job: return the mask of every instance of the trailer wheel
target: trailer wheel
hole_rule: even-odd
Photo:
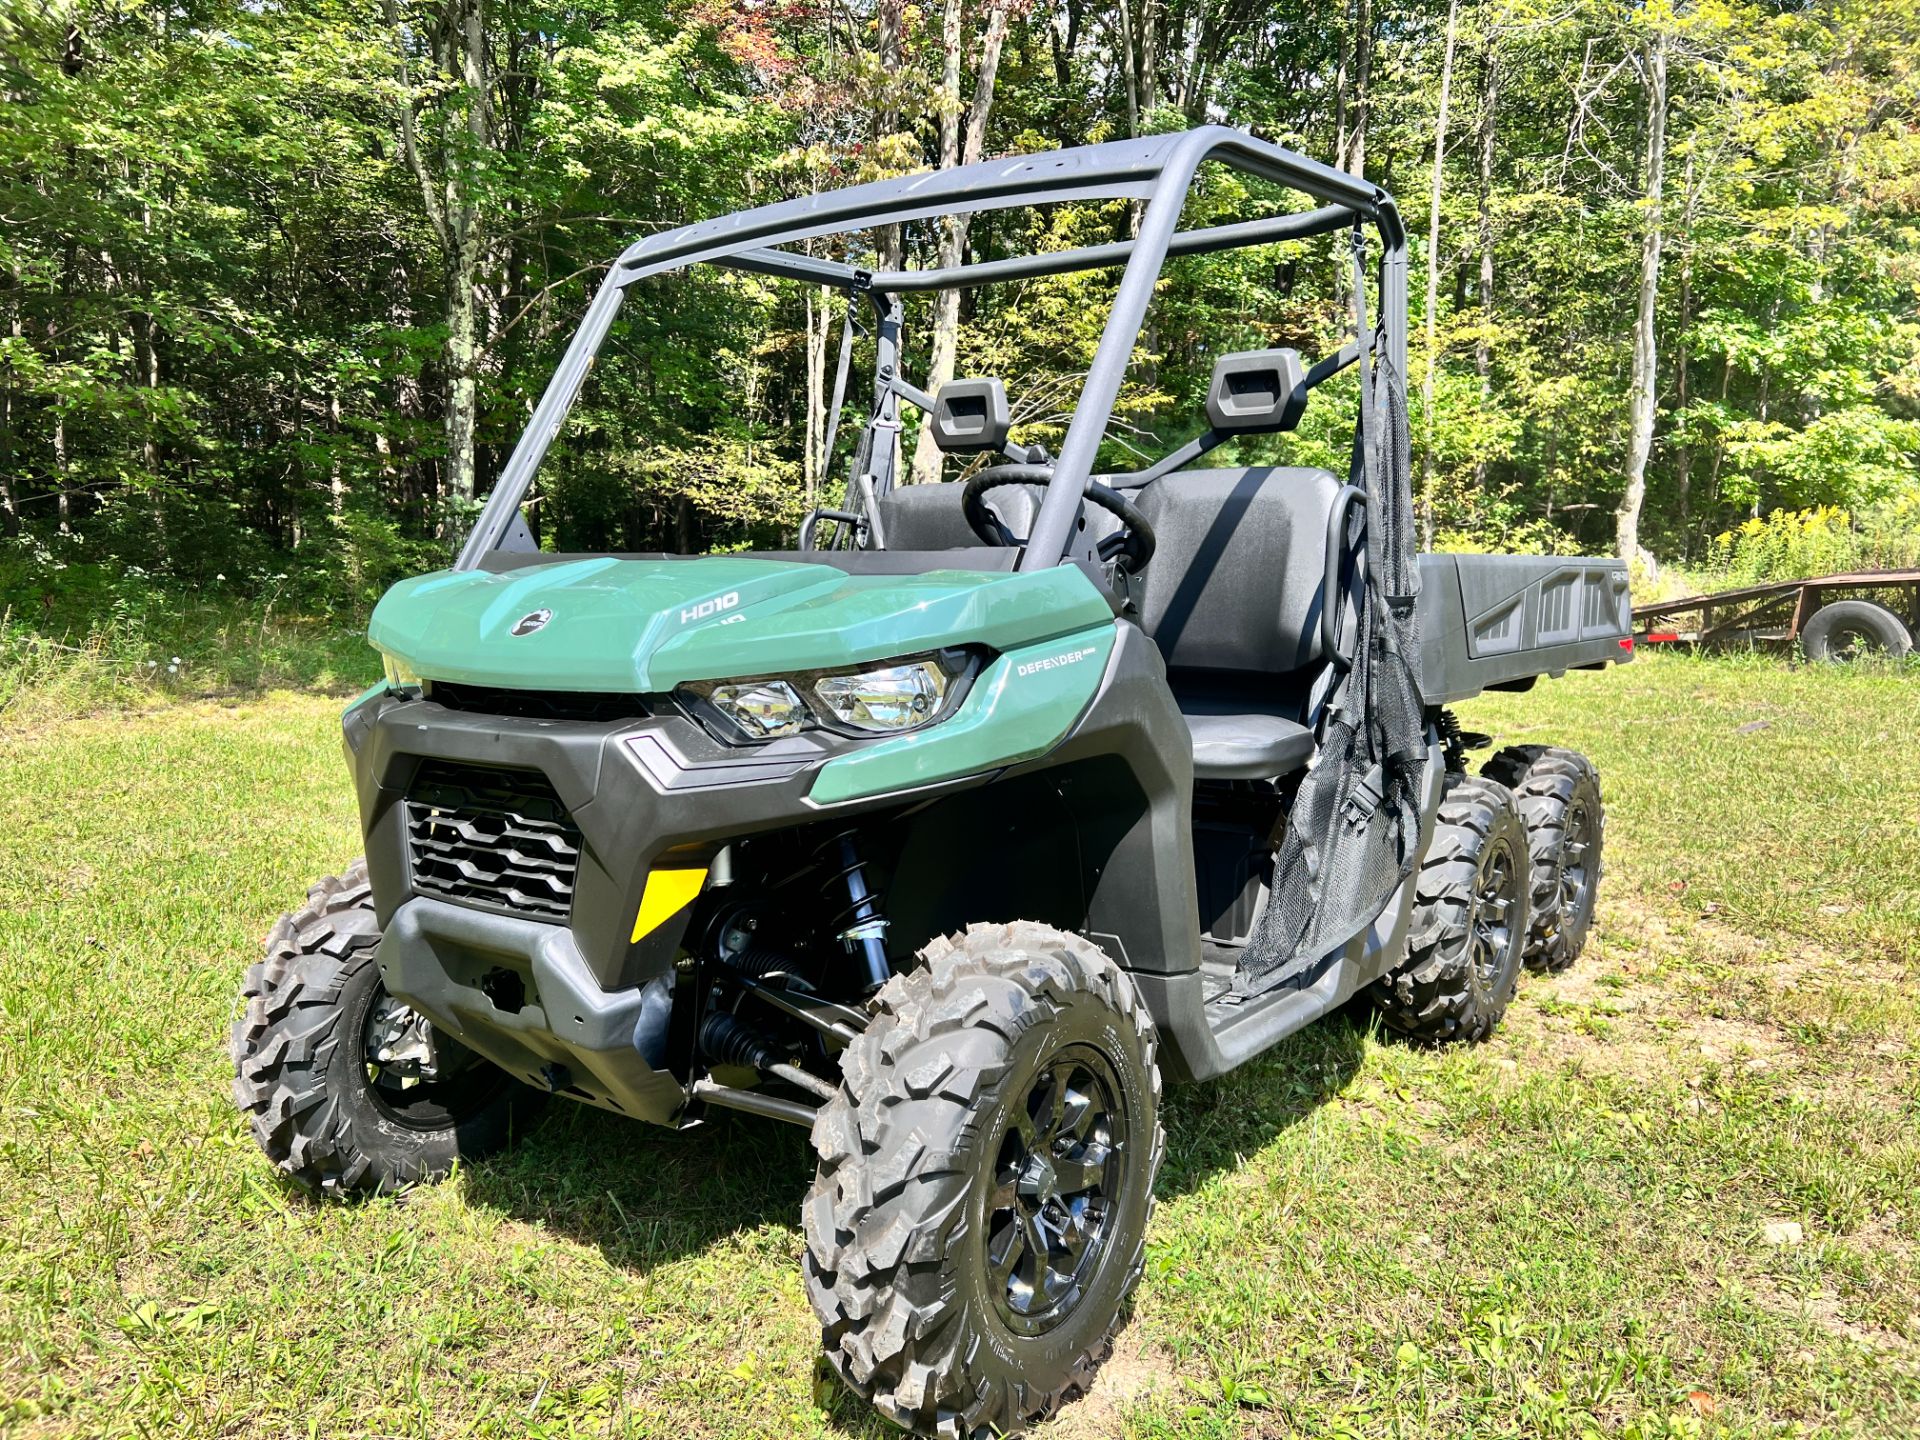
[[[1897,657],[1906,655],[1912,648],[1912,638],[1898,617],[1878,604],[1857,600],[1840,600],[1819,608],[1801,631],[1801,641],[1807,660],[1818,662],[1845,662],[1876,653]]]
[[[1419,1043],[1479,1042],[1489,1036],[1504,1014],[1516,987],[1527,935],[1529,855],[1526,831],[1509,790],[1492,779],[1450,772],[1429,848],[1416,875],[1416,897],[1410,924],[1406,959],[1372,985],[1370,994],[1388,1027]]]
[[[363,860],[356,860],[343,875],[317,881],[300,911],[280,918],[266,940],[266,956],[246,971],[242,1011],[232,1030],[233,1094],[259,1145],[281,1173],[309,1192],[328,1196],[388,1192],[445,1175],[458,1159],[472,1159],[500,1148],[536,1117],[548,1097],[480,1058],[386,994],[373,953],[381,935]]]
[[[843,1054],[843,1084],[812,1127],[820,1164],[803,1213],[805,1279],[830,1363],[846,1383],[902,1427],[945,1436],[982,1436],[1017,1431],[1083,1390],[1108,1352],[1126,1299],[1141,1276],[1154,1179],[1164,1151],[1154,1026],[1125,974],[1091,942],[1035,923],[977,926],[925,948],[925,967],[894,978],[879,992],[875,1020]]]
[[[1602,866],[1604,812],[1597,769],[1582,753],[1562,748],[1532,745],[1506,747],[1486,763],[1481,773],[1510,789],[1527,830],[1531,871],[1529,921],[1525,958],[1528,967],[1553,974],[1570,968],[1583,950],[1595,911]]]

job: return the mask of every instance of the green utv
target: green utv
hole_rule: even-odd
[[[1405,403],[1406,245],[1393,200],[1376,186],[1224,127],[918,174],[772,205],[645,238],[615,262],[453,569],[396,585],[370,624],[388,676],[343,717],[367,854],[274,928],[233,1035],[237,1100],[276,1167],[318,1193],[379,1192],[426,1180],[506,1142],[553,1093],[661,1125],[691,1127],[717,1106],[809,1126],[819,1169],[802,1208],[805,1281],[837,1373],[901,1426],[952,1436],[1014,1430],[1088,1385],[1138,1280],[1163,1141],[1161,1081],[1215,1077],[1364,992],[1390,1027],[1421,1043],[1484,1038],[1502,1017],[1523,962],[1558,970],[1577,957],[1594,910],[1604,820],[1594,767],[1569,750],[1514,746],[1473,775],[1449,702],[1631,657],[1626,575],[1613,560],[1414,555]],[[851,354],[872,342],[872,404],[853,450],[843,508],[809,514],[794,552],[707,556],[541,553],[521,508],[619,307],[650,278],[699,263],[844,291],[866,338],[844,337],[832,416],[841,411]],[[1140,469],[1094,472],[1155,283],[1169,258],[1331,235],[1354,340],[1308,366],[1289,348],[1218,355],[1199,437]],[[929,397],[900,373],[905,296],[1119,267],[1112,308],[1058,453],[1014,442],[1000,379],[953,380]],[[1061,201],[1133,201],[1135,238],[929,270],[865,270],[792,248],[814,237]],[[1360,380],[1351,470],[1200,464],[1216,446],[1295,428],[1315,387],[1351,365]],[[1182,207],[1203,161],[1318,206],[1182,230]],[[946,452],[975,458],[966,483],[896,485],[903,402]]]

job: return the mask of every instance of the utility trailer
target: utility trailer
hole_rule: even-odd
[[[1637,606],[1631,613],[1641,643],[1687,645],[1704,649],[1763,648],[1791,651],[1797,643],[1810,661],[1844,661],[1871,654],[1906,655],[1920,632],[1920,569],[1894,569],[1829,575],[1776,582]]]
[[[1218,1076],[1361,994],[1411,1043],[1474,1042],[1499,1023],[1524,965],[1556,971],[1578,957],[1594,912],[1604,827],[1598,774],[1572,750],[1511,745],[1473,773],[1448,701],[1624,657],[1623,576],[1606,561],[1414,556],[1406,417],[1406,245],[1395,202],[1376,185],[1221,126],[828,191],[644,238],[612,267],[455,566],[390,590],[369,628],[388,675],[343,717],[367,853],[274,928],[233,1032],[234,1095],[275,1167],[322,1196],[385,1191],[436,1177],[509,1141],[551,1095],[682,1130],[723,1108],[809,1126],[819,1165],[802,1210],[804,1279],[829,1359],[847,1384],[905,1427],[955,1437],[1006,1433],[1047,1414],[1090,1382],[1140,1277],[1163,1136],[1161,1082]],[[522,505],[624,299],[695,263],[841,290],[870,323],[873,389],[838,506],[807,517],[798,550],[742,555],[541,552]],[[1310,364],[1286,347],[1218,354],[1197,438],[1129,474],[1095,474],[1114,405],[1167,259],[1327,235],[1351,312],[1352,340]],[[903,375],[903,296],[1106,268],[1122,271],[1060,453],[1012,439],[1006,382],[974,376],[923,393]],[[874,269],[790,248],[825,235],[1060,201],[1144,202],[1134,237],[929,271]],[[1305,465],[1197,463],[1234,440],[1292,431],[1320,384],[1357,368],[1354,460],[1345,478]],[[1181,231],[1181,208],[1204,161],[1307,195],[1317,209],[1268,200],[1245,221]],[[903,404],[971,471],[955,484],[895,485]]]

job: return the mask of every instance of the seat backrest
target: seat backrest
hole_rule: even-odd
[[[958,481],[900,486],[878,501],[881,523],[889,550],[936,550],[977,547],[986,543],[976,536],[966,521],[961,501],[965,485]],[[1017,537],[1030,535],[1045,494],[1045,486],[1035,483],[1018,483],[994,488],[985,495],[985,503]],[[1097,540],[1119,528],[1110,514],[1089,505],[1082,511],[1086,530]]]
[[[938,550],[977,547],[984,544],[967,523],[961,504],[963,485],[955,482],[898,486],[878,501],[880,520],[889,550]],[[986,496],[988,505],[1017,536],[1029,533],[1043,494],[1043,486],[1018,484],[997,488]]]
[[[1148,486],[1137,502],[1154,529],[1157,545],[1136,592],[1141,628],[1156,641],[1170,670],[1278,674],[1301,669],[1322,657],[1321,631],[1327,528],[1341,483],[1325,470],[1290,466],[1177,471]]]

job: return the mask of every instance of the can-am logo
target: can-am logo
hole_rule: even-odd
[[[740,602],[740,595],[738,591],[734,591],[681,609],[680,619],[683,625],[702,620],[735,608]]]
[[[537,632],[546,626],[553,616],[550,609],[542,608],[528,613],[522,617],[511,627],[510,636],[521,637]]]
[[[1084,661],[1096,653],[1094,647],[1086,647],[1018,665],[1016,672],[1019,677],[1024,677],[1037,672],[1059,668]]]

